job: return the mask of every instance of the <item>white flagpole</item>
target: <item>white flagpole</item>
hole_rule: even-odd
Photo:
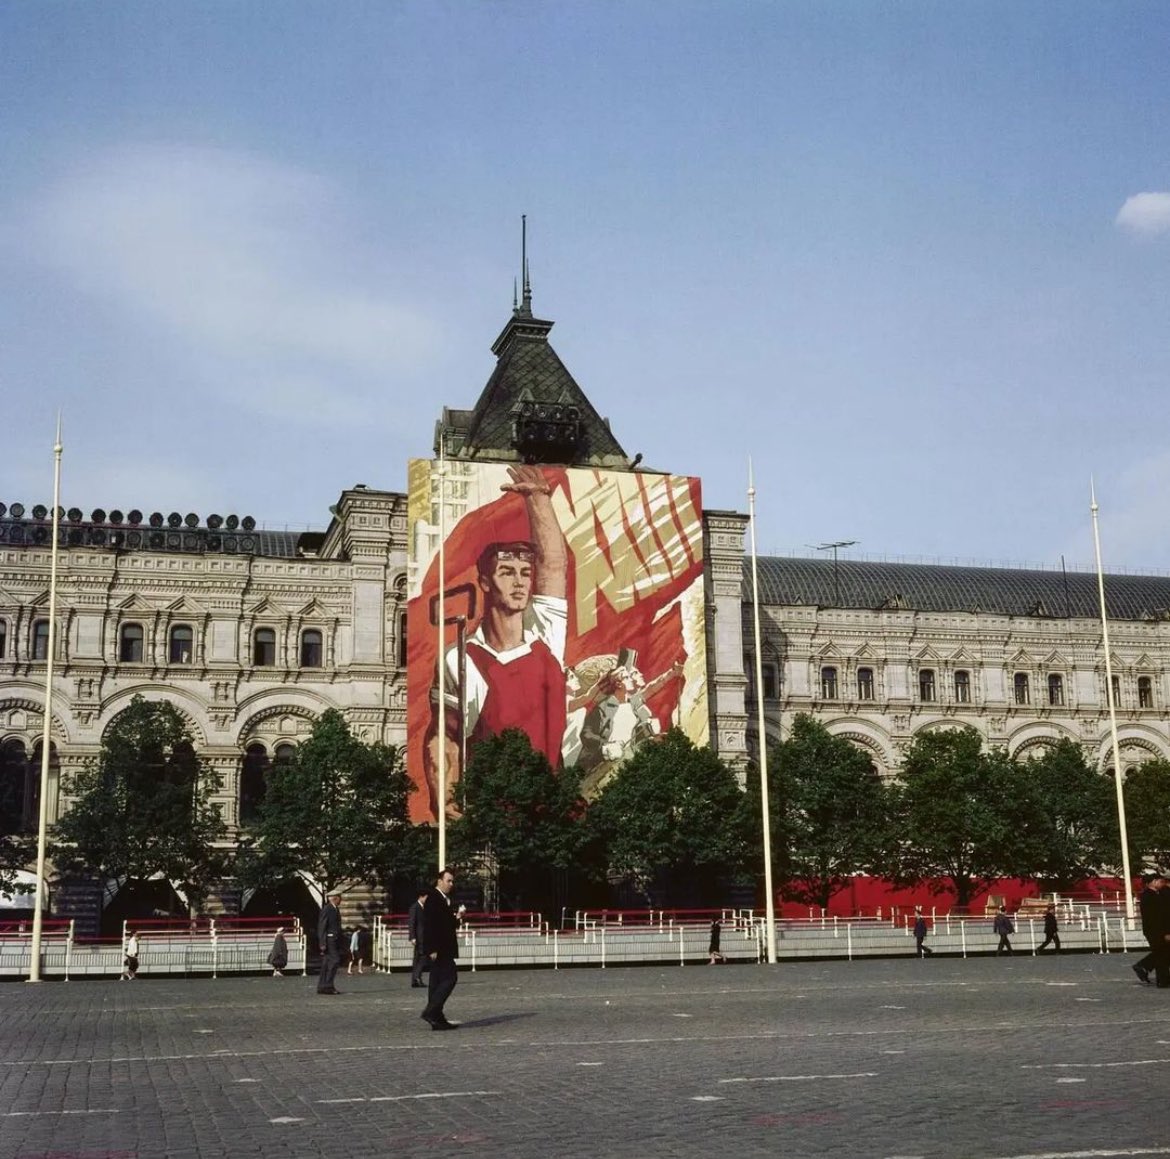
[[[1095,487],[1091,477],[1091,511],[1096,557],[1099,600],[1105,662],[1107,702],[1109,713],[1117,807],[1118,813],[1127,919],[1133,920],[1135,914],[1131,870],[1129,856],[1122,769],[1119,748],[1116,717],[1116,706],[1113,688],[1113,678],[1098,523],[1098,506],[1095,495]]]
[[[764,700],[755,521],[755,491],[751,460],[749,456],[749,520],[753,590],[753,614],[759,761],[760,771],[763,844],[766,899],[765,904],[768,963],[775,964],[777,960],[771,846],[769,795],[767,775],[767,737],[765,729]]]
[[[438,754],[438,871],[442,871],[446,866],[447,761],[447,725],[445,643],[445,551],[446,529],[445,494],[446,461],[445,456],[445,432],[440,430],[440,439],[438,470],[439,510],[438,577],[438,682],[437,732]]]
[[[40,779],[37,857],[33,926],[30,953],[30,970],[28,982],[41,982],[41,947],[43,923],[43,901],[45,890],[45,877],[53,686],[53,669],[55,652],[60,486],[61,461],[63,449],[61,438],[61,421],[59,413],[54,448],[54,479],[51,518],[52,533],[48,625]]]

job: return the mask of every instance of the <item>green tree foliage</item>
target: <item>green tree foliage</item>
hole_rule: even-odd
[[[676,900],[701,902],[722,900],[724,880],[742,869],[746,858],[747,844],[743,827],[743,796],[731,771],[710,748],[698,748],[680,730],[672,730],[656,743],[644,745],[619,771],[588,810],[588,822],[599,843],[610,872],[659,885]]]
[[[789,899],[827,907],[832,896],[847,884],[852,875],[872,870],[880,858],[888,833],[888,793],[866,755],[848,741],[832,735],[821,723],[802,713],[795,718],[789,737],[770,751],[768,768],[770,805],[778,823],[773,825],[773,848],[778,840],[784,844],[779,866],[784,871],[780,889]]]
[[[1081,746],[1068,739],[1062,739],[1038,757],[1020,763],[1027,785],[1036,796],[1042,815],[1041,828],[1033,835],[1035,851],[1032,871],[1052,889],[1065,890],[1087,877],[1120,865],[1120,847],[1117,822],[1115,790],[1112,778],[1097,771],[1087,763]]]
[[[501,893],[519,908],[550,909],[555,905],[558,881],[576,864],[588,837],[581,821],[585,806],[580,794],[580,774],[574,770],[554,771],[543,753],[533,749],[528,736],[520,729],[509,729],[480,741],[455,789],[455,801],[463,814],[450,830],[456,858],[466,861],[485,851],[494,859],[500,876]]]
[[[36,857],[36,845],[35,838],[29,838],[19,835],[0,835],[0,891],[21,896],[21,892],[16,888],[16,873],[28,867],[29,863]],[[27,893],[27,904],[31,908],[33,904],[33,894]],[[26,904],[22,899],[21,904]]]
[[[1043,811],[1022,770],[1001,750],[983,751],[981,736],[972,728],[919,733],[907,748],[899,781],[892,788],[893,839],[887,852],[887,873],[897,880],[909,882],[932,878],[949,879],[961,907],[969,904],[972,896],[998,877],[1031,876],[1045,828]]]
[[[255,821],[248,829],[237,861],[237,873],[245,884],[271,886],[305,873],[325,889],[358,882],[385,887],[397,873],[420,873],[424,867],[416,864],[425,845],[413,832],[408,817],[408,798],[413,786],[402,767],[401,754],[394,746],[366,743],[354,736],[340,713],[329,709],[318,718],[308,739],[298,747],[292,759],[269,770],[266,791]]]
[[[1143,764],[1129,773],[1124,782],[1126,818],[1130,849],[1131,867],[1135,872],[1144,864],[1155,865],[1164,869],[1170,868],[1170,762],[1155,760]]]
[[[177,886],[196,909],[225,869],[225,854],[215,846],[227,831],[221,813],[210,799],[220,787],[219,777],[198,759],[183,719],[173,705],[136,698],[112,721],[103,738],[100,752],[65,785],[72,804],[54,828],[54,857],[59,867],[71,872],[93,873],[101,877],[143,881],[158,873]]]

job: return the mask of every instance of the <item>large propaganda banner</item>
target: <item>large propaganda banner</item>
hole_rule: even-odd
[[[439,746],[444,745],[449,794],[479,740],[508,728],[521,728],[553,766],[580,769],[585,797],[589,800],[635,751],[677,725],[699,745],[708,740],[701,502],[699,479],[671,475],[514,464],[475,463],[414,460],[409,464],[408,683],[408,770],[421,791],[411,798],[415,821],[437,817]],[[444,533],[442,696],[440,700],[439,540]]]

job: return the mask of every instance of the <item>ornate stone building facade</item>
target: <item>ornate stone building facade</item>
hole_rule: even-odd
[[[324,531],[295,534],[257,530],[250,519],[70,510],[61,521],[49,818],[68,805],[59,792],[64,775],[98,751],[104,731],[134,695],[167,700],[181,711],[201,754],[221,775],[220,806],[233,831],[257,807],[268,767],[281,762],[326,708],[339,709],[359,736],[401,746],[406,740],[406,609],[409,547],[406,494],[357,485],[342,494]],[[785,735],[795,714],[807,711],[864,749],[882,775],[896,774],[905,745],[921,730],[967,723],[1015,756],[1067,736],[1104,769],[1111,761],[1095,577],[1080,574],[762,557],[759,568],[766,731],[771,739]],[[443,410],[435,446],[451,459],[447,517],[456,521],[469,498],[459,472],[476,461],[557,462],[637,472],[641,458],[630,459],[547,342],[552,323],[532,317],[529,286],[495,345],[497,366],[472,411]],[[51,526],[44,507],[0,506],[0,832],[27,830],[35,821],[44,692]],[[759,740],[755,708],[751,569],[743,551],[747,517],[734,511],[703,512],[709,733],[714,750],[741,769]],[[1123,763],[1170,755],[1170,580],[1121,576],[1107,579]],[[541,447],[562,457],[541,460]]]
[[[404,496],[359,486],[342,494],[326,532],[297,535],[224,527],[218,516],[142,520],[137,512],[71,512],[62,525],[58,583],[58,623],[51,736],[56,756],[48,809],[51,821],[61,809],[60,777],[97,752],[105,729],[134,696],[167,700],[182,713],[201,756],[222,775],[221,809],[233,828],[256,801],[265,768],[308,731],[314,718],[327,708],[338,708],[364,739],[396,740],[405,728],[402,669],[406,556]],[[42,509],[28,519],[16,503],[0,522],[0,751],[5,787],[5,830],[29,826],[42,733],[50,553]]]
[[[959,724],[976,728],[987,742],[1018,757],[1065,737],[1081,745],[1089,759],[1102,769],[1113,768],[1096,575],[1084,573],[771,558],[759,560],[766,729],[770,738],[783,736],[797,712],[809,713],[868,752],[876,769],[888,776],[897,771],[905,745],[920,731]],[[1122,769],[1153,758],[1170,759],[1170,579],[1118,575],[1105,578]],[[747,672],[755,680],[750,620],[751,578],[745,573],[744,634]]]

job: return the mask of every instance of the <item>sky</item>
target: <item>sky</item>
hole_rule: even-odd
[[[261,527],[323,528],[341,491],[354,484],[404,491],[408,458],[430,456],[441,407],[471,408],[495,366],[490,346],[508,319],[520,260],[520,216],[526,213],[534,313],[557,322],[549,341],[628,452],[654,468],[701,477],[707,509],[746,511],[749,457],[756,484],[757,540],[761,553],[810,554],[810,545],[855,539],[841,556],[1091,567],[1090,479],[1095,481],[1106,570],[1170,570],[1170,67],[1170,4],[1117,2],[628,0],[399,2],[22,0],[0,6],[0,392],[8,429],[0,464],[0,501],[50,502],[55,415],[64,416],[63,505],[255,516]]]

